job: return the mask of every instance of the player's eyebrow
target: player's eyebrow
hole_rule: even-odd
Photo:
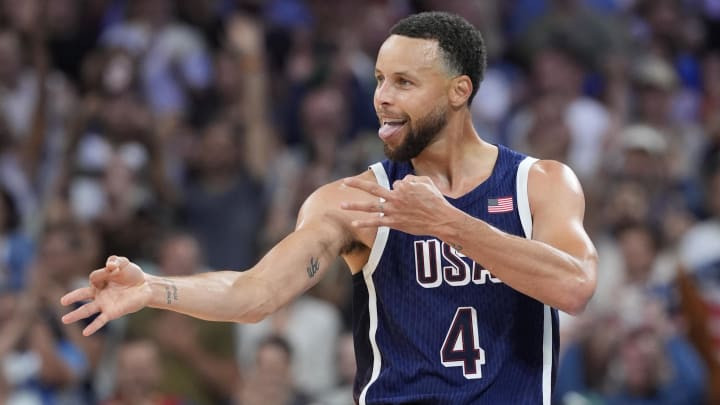
[[[417,79],[418,77],[417,75],[410,72],[406,70],[402,71],[399,71],[393,72],[389,75],[396,76],[402,76],[407,77],[413,79]],[[380,69],[375,69],[375,73],[376,75],[381,74],[386,74],[379,70]]]

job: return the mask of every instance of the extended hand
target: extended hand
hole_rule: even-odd
[[[99,312],[100,313],[83,331],[83,335],[87,336],[97,331],[109,321],[130,313],[138,311],[147,305],[151,296],[150,287],[145,278],[145,274],[139,267],[124,257],[110,256],[107,260],[105,267],[92,272],[89,277],[89,286],[77,289],[61,297],[61,304],[68,305],[82,301],[90,300],[91,301],[62,317],[63,323],[71,323],[91,316]]]
[[[354,220],[351,225],[359,227],[370,227],[387,226],[408,233],[418,235],[425,235],[432,234],[441,227],[450,223],[452,217],[451,213],[458,210],[451,206],[430,178],[408,175],[404,179],[393,182],[393,190],[389,190],[374,182],[362,180],[355,178],[348,178],[344,180],[344,185],[362,190],[377,197],[377,200],[370,202],[342,202],[341,209],[379,214],[369,219]]]

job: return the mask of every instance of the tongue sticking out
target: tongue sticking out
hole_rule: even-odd
[[[382,125],[378,131],[379,137],[384,140],[389,138],[399,131],[403,126],[405,122],[399,122],[395,123],[386,123]]]

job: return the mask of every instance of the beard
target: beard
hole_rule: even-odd
[[[416,157],[431,143],[435,140],[440,132],[446,125],[448,120],[447,115],[448,110],[446,106],[438,106],[423,118],[419,119],[415,125],[408,119],[409,127],[409,131],[402,143],[393,149],[386,142],[384,145],[384,152],[387,158],[396,162],[407,162]]]

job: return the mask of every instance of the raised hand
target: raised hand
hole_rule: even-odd
[[[124,257],[111,256],[107,259],[105,267],[92,272],[89,277],[89,286],[77,289],[64,295],[60,301],[62,305],[69,305],[83,301],[90,301],[62,317],[62,321],[67,324],[89,317],[99,312],[99,314],[83,331],[83,335],[87,336],[94,333],[109,321],[139,310],[149,303],[151,295],[151,290],[144,273],[139,267]]]
[[[370,227],[387,226],[408,233],[417,235],[428,234],[449,222],[451,218],[450,213],[457,211],[445,198],[429,177],[409,175],[393,184],[393,190],[389,190],[374,182],[353,178],[344,179],[344,185],[362,190],[377,197],[377,200],[370,202],[342,202],[341,208],[347,210],[377,213],[377,216],[367,219],[352,221],[353,226],[362,227]]]

